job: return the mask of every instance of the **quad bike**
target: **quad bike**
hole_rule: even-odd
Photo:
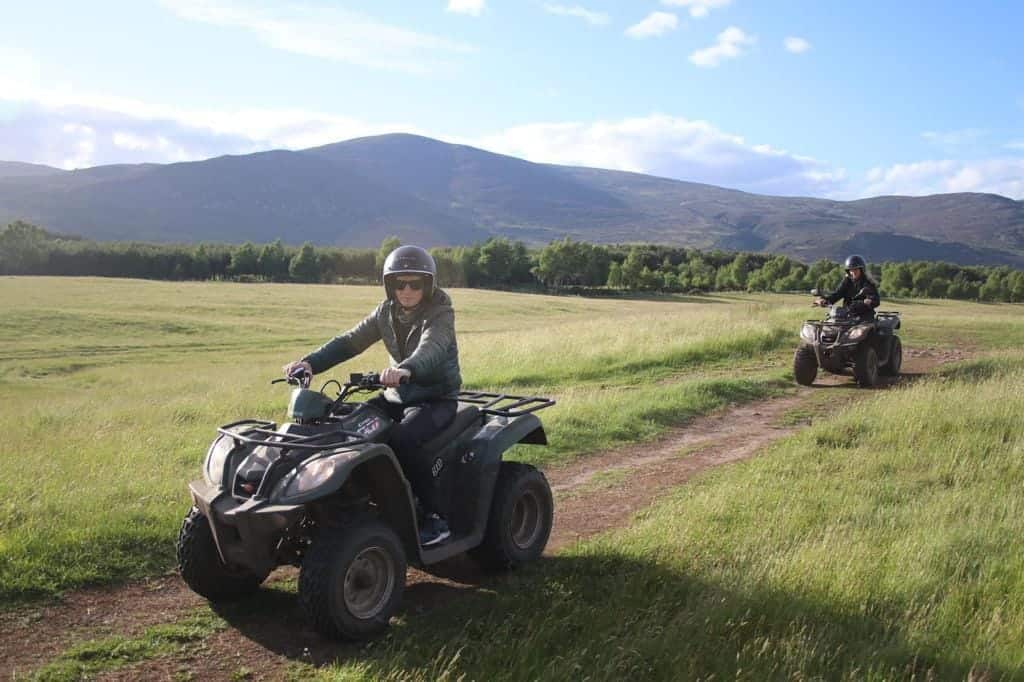
[[[551,399],[462,391],[454,421],[422,448],[433,459],[432,470],[440,498],[451,501],[445,514],[453,534],[444,544],[420,546],[416,502],[396,456],[386,442],[395,422],[371,404],[347,401],[355,394],[383,389],[377,374],[353,374],[345,385],[332,379],[318,391],[309,389],[309,374],[297,374],[285,380],[293,386],[286,424],[250,419],[223,425],[206,454],[202,479],[189,483],[193,506],[183,521],[176,546],[180,575],[192,590],[214,602],[252,594],[275,567],[288,564],[300,567],[297,596],[316,629],[324,636],[360,639],[382,632],[401,602],[408,565],[424,568],[466,551],[489,567],[502,568],[537,559],[545,548],[552,526],[553,504],[551,491],[544,475],[530,465],[502,460],[505,450],[519,443],[547,445],[545,430],[534,412],[555,404]],[[331,384],[337,388],[334,397],[325,391]]]
[[[813,384],[819,368],[834,374],[843,374],[850,371],[860,387],[871,387],[877,385],[880,375],[899,376],[902,360],[902,343],[896,332],[900,327],[900,314],[896,312],[876,312],[874,319],[860,317],[845,307],[831,305],[825,321],[808,320],[803,324],[800,334],[801,341],[794,355],[793,370],[797,384],[808,386]],[[819,290],[813,289],[811,295],[820,296]]]

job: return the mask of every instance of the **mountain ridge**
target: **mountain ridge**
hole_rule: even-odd
[[[941,253],[986,263],[1024,265],[1024,202],[986,193],[939,194],[921,197],[885,196],[846,201],[809,197],[779,197],[626,171],[537,163],[472,147],[406,134],[391,134],[349,140],[296,151],[274,150],[170,164],[119,164],[72,171],[15,162],[0,162],[0,223],[20,218],[59,232],[106,240],[264,242],[280,237],[291,243],[309,241],[321,245],[374,246],[387,234],[429,246],[465,244],[497,234],[536,245],[564,237],[600,243],[652,242],[701,248],[779,252],[805,260],[840,257],[851,244],[861,243],[880,249],[887,246],[878,233],[895,235],[893,253],[904,259],[919,253]],[[873,237],[850,241],[863,233]]]

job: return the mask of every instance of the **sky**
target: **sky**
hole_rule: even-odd
[[[46,164],[69,169],[114,163],[177,162],[276,148],[299,149],[378,133],[411,132],[537,161],[628,170],[770,194],[852,199],[876,195],[979,191],[1024,200],[1024,3],[1003,1],[675,0],[299,0],[290,3],[246,0],[94,0],[87,2],[6,3],[0,25],[0,159]]]

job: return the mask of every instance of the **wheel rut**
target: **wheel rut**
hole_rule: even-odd
[[[785,395],[758,402],[731,406],[670,430],[657,440],[603,451],[545,471],[555,497],[556,516],[546,555],[607,530],[625,526],[635,513],[651,505],[659,497],[708,469],[757,456],[765,447],[805,426],[787,416],[802,408],[821,409],[820,391],[842,392],[844,399],[870,396],[874,392],[855,388],[848,377],[820,376],[813,387],[794,389]],[[118,586],[76,590],[51,603],[0,612],[0,678],[24,678],[75,643],[111,635],[136,636],[152,625],[176,621],[205,604],[174,573]],[[297,577],[296,569],[287,568],[276,571],[252,602],[252,613],[246,614],[235,606],[220,612],[231,625],[180,656],[160,658],[100,675],[97,679],[165,679],[193,675],[193,679],[234,680],[245,670],[244,679],[279,679],[292,660],[319,665],[358,654],[359,646],[325,641],[308,626],[292,591],[285,586]],[[483,577],[472,560],[460,556],[437,567],[430,574],[411,569],[402,614],[414,615],[443,605],[461,594],[500,587],[500,578]],[[966,359],[966,353],[956,350],[906,349],[903,376],[889,385],[909,382],[944,363]]]

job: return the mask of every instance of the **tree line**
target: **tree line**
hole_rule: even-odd
[[[787,256],[652,245],[596,245],[564,238],[532,251],[521,242],[496,237],[474,245],[430,249],[438,265],[438,279],[444,286],[552,290],[599,295],[620,292],[805,291],[812,288],[832,289],[844,275],[841,265],[825,259],[807,265]],[[0,275],[60,275],[126,277],[173,280],[216,279],[246,281],[361,283],[378,282],[385,256],[401,242],[390,236],[376,249],[284,245],[280,240],[269,243],[174,245],[131,242],[99,242],[53,234],[20,220],[0,231]],[[963,266],[939,262],[918,261],[872,264],[870,274],[879,282],[882,296],[950,298],[970,300],[1024,302],[1024,272],[1005,266]]]

